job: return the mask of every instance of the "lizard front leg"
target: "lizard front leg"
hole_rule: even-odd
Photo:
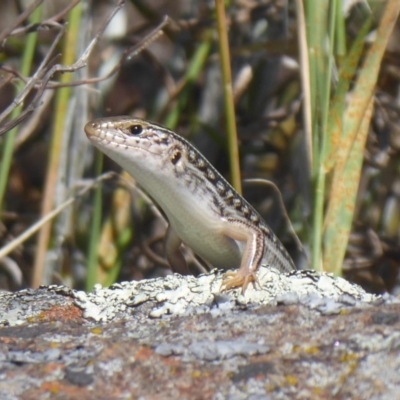
[[[242,287],[242,293],[244,293],[250,283],[257,281],[256,273],[263,257],[265,242],[264,235],[261,229],[251,224],[238,220],[228,218],[221,232],[226,236],[236,241],[243,242],[244,244],[244,249],[239,270],[235,272],[230,271],[224,274],[221,290],[227,290],[238,287]]]

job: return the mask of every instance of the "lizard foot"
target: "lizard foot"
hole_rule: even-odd
[[[259,283],[255,272],[243,272],[241,272],[240,268],[237,272],[230,271],[226,272],[223,277],[222,283],[219,291],[225,291],[236,288],[242,287],[242,294],[244,294],[248,286],[251,282],[255,282]]]

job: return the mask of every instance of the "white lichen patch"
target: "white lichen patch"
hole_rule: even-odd
[[[180,315],[190,312],[209,312],[214,313],[226,312],[236,307],[279,304],[291,304],[300,303],[319,310],[325,313],[337,313],[346,306],[377,301],[379,297],[367,293],[360,287],[352,284],[341,278],[335,278],[328,274],[321,274],[311,271],[300,271],[285,275],[272,268],[261,267],[258,276],[258,283],[249,286],[244,294],[238,289],[227,292],[220,292],[223,273],[215,270],[196,278],[192,276],[183,276],[175,274],[162,278],[145,280],[138,282],[125,282],[106,288],[96,287],[93,293],[74,292],[75,303],[84,311],[84,316],[99,321],[105,321],[116,317],[118,313],[130,309],[134,312],[135,307],[147,304],[146,312],[149,317],[158,318],[167,315]]]
[[[258,273],[258,282],[249,285],[244,294],[238,289],[225,292],[221,292],[223,272],[215,270],[197,277],[174,274],[163,278],[117,283],[108,288],[96,285],[92,293],[72,290],[66,287],[53,285],[34,290],[26,290],[14,293],[0,292],[0,326],[22,324],[42,311],[40,304],[46,304],[47,308],[53,306],[59,306],[71,300],[83,310],[83,317],[97,321],[109,321],[116,318],[126,318],[130,316],[157,318],[169,315],[180,315],[194,313],[210,313],[213,317],[236,310],[265,305],[292,304],[301,304],[325,314],[336,314],[345,308],[364,305],[373,302],[395,302],[394,298],[388,296],[384,298],[366,293],[363,289],[344,280],[325,273],[320,274],[313,271],[298,271],[288,274],[282,274],[272,268],[261,267]]]

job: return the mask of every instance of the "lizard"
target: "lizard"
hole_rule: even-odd
[[[237,271],[227,271],[223,277],[221,291],[241,287],[243,294],[250,283],[258,282],[256,272],[262,263],[276,268],[283,273],[295,270],[296,266],[281,242],[255,209],[232,187],[202,154],[188,141],[176,133],[158,124],[141,119],[127,116],[96,119],[86,124],[84,130],[91,143],[127,171],[136,181],[155,201],[165,214],[169,223],[165,239],[165,249],[166,257],[173,271],[184,275],[191,274],[180,249],[182,243],[188,246],[200,257],[215,267],[226,270],[231,267]]]

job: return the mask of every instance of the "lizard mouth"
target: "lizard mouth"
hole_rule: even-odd
[[[91,122],[86,124],[84,128],[86,135],[91,142],[96,145],[102,149],[109,149],[112,147],[117,148],[128,149],[130,148],[148,153],[155,155],[159,155],[162,154],[162,149],[156,150],[153,148],[151,142],[146,145],[138,145],[132,142],[132,138],[126,138],[123,134],[113,133],[108,132],[98,124]],[[138,143],[140,141],[137,139]]]

